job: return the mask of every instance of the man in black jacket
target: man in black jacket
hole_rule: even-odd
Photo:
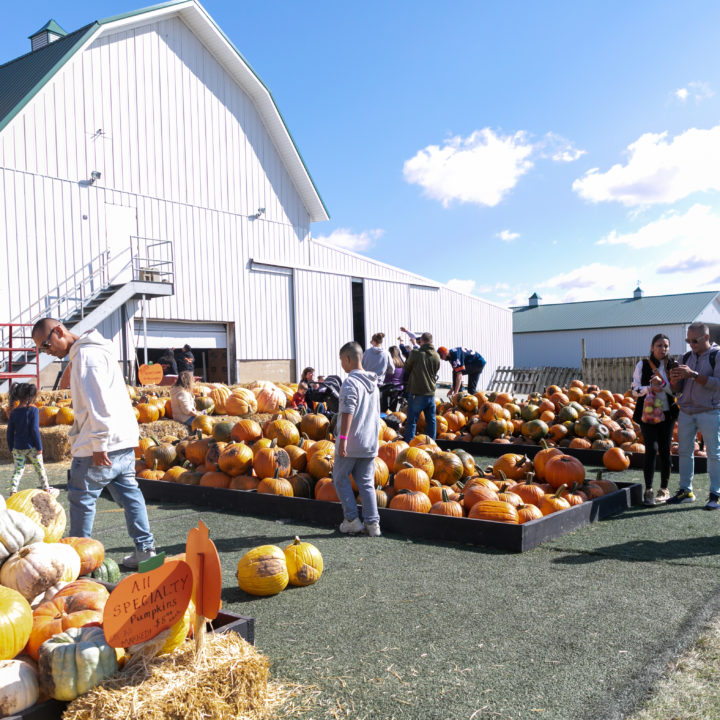
[[[178,373],[184,371],[188,371],[194,374],[195,359],[190,347],[187,343],[183,348],[174,350]]]

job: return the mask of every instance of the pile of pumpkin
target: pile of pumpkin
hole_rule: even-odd
[[[101,627],[104,606],[109,592],[99,580],[116,581],[120,578],[117,565],[105,556],[101,542],[88,538],[61,538],[66,526],[65,512],[56,500],[42,490],[24,490],[5,500],[0,495],[0,699],[0,711],[3,715],[17,713],[46,698],[70,700],[117,671],[125,653],[108,647]]]
[[[332,479],[335,449],[327,418],[321,413],[301,413],[287,408],[262,425],[251,419],[243,419],[235,423],[218,421],[203,415],[195,433],[183,439],[168,437],[158,440],[152,437],[142,438],[136,451],[138,476],[145,479],[304,498],[338,502],[338,497]],[[510,453],[503,456],[488,471],[480,472],[472,455],[464,450],[444,451],[429,436],[420,434],[407,443],[381,419],[379,452],[376,458],[374,483],[379,507],[462,516],[478,517],[484,506],[473,510],[476,501],[483,499],[507,502],[508,498],[482,497],[483,492],[500,495],[509,491],[509,499],[521,504],[525,493],[554,494],[564,485],[559,495],[562,504],[565,495],[575,502],[617,489],[609,480],[596,484],[586,482],[584,467],[580,461],[564,454],[559,448],[547,447],[538,453],[533,463],[522,455]],[[550,487],[537,483],[545,479],[544,462],[548,455],[560,455],[556,474],[551,474]],[[612,448],[617,457],[611,464],[614,470],[626,469],[630,460],[621,449]],[[518,480],[529,489],[517,494]],[[528,483],[526,474],[531,471],[536,474]],[[525,514],[537,514],[530,508]]]
[[[209,415],[224,415],[245,417],[259,413],[275,413],[289,405],[298,385],[275,384],[268,381],[256,381],[247,386],[229,386],[219,383],[198,383],[194,388],[196,409]],[[149,392],[142,392],[128,385],[128,393],[131,399],[138,423],[154,422],[165,417],[172,418],[172,410],[170,398]]]
[[[549,385],[544,394],[532,394],[525,400],[519,400],[508,393],[493,392],[489,393],[459,394],[451,402],[438,405],[437,432],[438,439],[515,444],[539,444],[542,439],[551,445],[581,449],[606,450],[613,447],[621,447],[628,452],[644,452],[639,425],[632,420],[635,400],[629,391],[624,394],[614,393],[573,379],[567,389]]]

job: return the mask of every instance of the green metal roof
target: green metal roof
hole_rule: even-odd
[[[0,66],[0,132],[14,118],[53,76],[73,55],[84,42],[98,27],[98,23],[92,23],[43,47]]]
[[[7,125],[73,55],[77,50],[100,26],[167,7],[185,4],[188,0],[169,0],[161,3],[96,21],[78,30],[68,34],[52,19],[34,35],[45,30],[66,35],[42,48],[29,53],[0,66],[0,133]],[[305,162],[273,95],[254,69],[229,38],[202,7],[198,3],[197,7],[233,49],[268,93],[273,103],[322,206],[329,218],[329,213]]]
[[[717,297],[718,293],[713,291],[682,294],[543,305],[535,307],[526,306],[513,308],[513,333],[542,332],[600,328],[688,324],[696,320],[705,308]]]
[[[33,34],[28,37],[31,38],[43,32],[50,32],[62,36],[66,36],[67,32],[53,19],[51,19],[41,28]]]

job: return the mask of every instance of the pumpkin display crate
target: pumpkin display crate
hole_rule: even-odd
[[[214,631],[219,633],[230,632],[235,632],[248,642],[254,645],[254,618],[240,615],[230,612],[221,610],[212,624]],[[47,701],[33,706],[17,714],[4,716],[2,720],[59,720],[67,706],[66,702],[51,699]],[[112,590],[115,586],[105,583],[100,583]],[[208,623],[207,631],[211,629]]]
[[[454,440],[438,440],[437,444],[441,449],[446,450],[462,449],[475,456],[498,457],[506,453],[516,453],[526,455],[532,459],[537,453],[543,449],[540,445],[501,443],[470,442]],[[560,449],[563,453],[577,458],[586,466],[603,467],[603,450],[593,450],[564,447]],[[643,469],[644,453],[627,453],[630,460],[630,467],[636,469]],[[707,473],[707,457],[694,457],[696,473]],[[679,472],[679,457],[671,454],[671,465],[674,472]],[[660,461],[658,457],[656,461],[658,470]]]
[[[616,514],[633,505],[641,504],[643,487],[638,483],[619,483],[618,490],[563,511],[521,524],[514,524],[469,518],[458,518],[379,507],[380,524],[383,531],[420,539],[478,545],[514,552],[523,552],[534,548],[542,543],[583,527],[590,523]],[[340,503],[312,499],[274,495],[249,491],[208,487],[137,478],[146,501],[186,503],[250,515],[286,518],[328,526],[337,526],[344,519]]]

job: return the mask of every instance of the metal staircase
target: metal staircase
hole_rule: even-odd
[[[95,327],[130,300],[137,298],[169,296],[174,294],[174,269],[173,246],[172,241],[133,237],[128,248],[112,257],[107,250],[93,258],[46,295],[40,298],[11,322],[0,326],[0,351],[6,350],[4,357],[0,357],[0,392],[6,392],[13,380],[35,375],[57,359],[44,354],[39,355],[27,348],[27,328],[43,317],[53,317],[59,320],[77,335]]]

